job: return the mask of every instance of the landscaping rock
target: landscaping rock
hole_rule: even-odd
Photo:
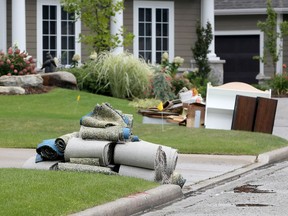
[[[41,87],[43,82],[41,75],[37,74],[36,75],[32,75],[16,76],[1,76],[0,79],[0,86],[10,86],[27,87]]]
[[[59,71],[57,72],[48,73],[42,74],[41,73],[41,77],[43,78],[43,85],[48,86],[55,86],[63,88],[72,89],[77,89],[77,81],[74,75],[71,73],[63,71]]]
[[[11,86],[0,86],[0,94],[10,94],[8,95],[13,94],[25,94],[25,89],[21,88],[23,87]]]

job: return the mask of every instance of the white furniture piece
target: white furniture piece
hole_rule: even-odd
[[[206,103],[205,114],[205,128],[212,129],[218,129],[231,130],[231,127],[235,102],[236,95],[240,95],[254,97],[258,97],[271,98],[271,90],[262,91],[248,84],[239,82],[231,82],[220,86],[214,87],[209,82],[207,85]]]

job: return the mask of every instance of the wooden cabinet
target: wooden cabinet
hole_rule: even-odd
[[[248,84],[239,82],[232,82],[219,86],[215,87],[211,85],[211,83],[207,84],[206,104],[205,113],[205,128],[212,129],[218,129],[231,130],[234,109],[235,103],[236,95],[240,95],[252,97],[257,98],[255,97],[271,98],[271,90],[263,91],[259,90]]]

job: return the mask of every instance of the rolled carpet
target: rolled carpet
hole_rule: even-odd
[[[89,165],[80,164],[68,163],[58,163],[58,170],[63,171],[69,171],[84,172],[95,173],[99,173],[109,175],[118,175],[118,173],[111,171],[111,169],[106,167],[102,167]]]
[[[133,123],[129,122],[131,121],[130,117],[123,115],[121,112],[114,109],[112,107],[109,103],[102,103],[101,105],[97,104],[92,112],[84,116],[80,119],[80,125],[82,125],[88,127],[103,128],[113,126],[118,126],[127,127]]]
[[[56,137],[55,144],[56,146],[60,152],[64,153],[64,151],[69,140],[70,139],[73,137],[79,137],[79,132],[74,132],[72,133],[66,134],[61,136],[57,138]]]
[[[88,165],[100,166],[99,158],[70,158],[70,162],[75,164],[79,164]]]
[[[119,172],[120,175],[144,179],[149,181],[153,181],[157,180],[154,178],[156,177],[155,170],[148,169],[137,167],[122,165],[120,165]]]
[[[70,158],[99,158],[99,162],[101,166],[106,166],[110,164],[112,159],[113,159],[113,154],[114,144],[111,143],[106,141],[90,140],[84,140],[80,138],[76,138],[74,137],[69,140],[65,150],[64,155],[65,161],[70,161]]]
[[[125,141],[131,138],[131,130],[128,128],[120,126],[113,126],[105,128],[97,128],[81,126],[80,129],[79,136],[83,139],[102,140],[113,141],[111,142]]]
[[[36,147],[36,152],[45,160],[54,160],[63,159],[63,152],[60,152],[56,146],[55,143],[55,139],[50,139],[48,140],[43,140],[42,143],[38,144],[37,149]]]
[[[140,142],[128,142],[124,144],[118,144],[115,146],[114,153],[114,163],[117,164],[130,166],[143,168],[150,169],[154,170],[156,168],[157,164],[162,163],[164,160],[164,164],[166,164],[166,158],[164,158],[164,154],[159,154],[159,151],[163,151],[162,150],[161,146],[143,141],[138,141]],[[161,155],[160,158],[156,155]]]
[[[162,144],[162,150],[165,152],[166,156],[167,166],[166,171],[168,176],[172,175],[172,174],[174,171],[176,167],[178,159],[178,153],[176,149],[166,146],[163,146]]]

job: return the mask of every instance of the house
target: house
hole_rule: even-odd
[[[256,60],[252,60],[253,56],[258,56],[263,54],[264,39],[264,35],[257,26],[257,21],[265,21],[266,17],[266,4],[267,0],[244,0],[240,1],[234,0],[215,0],[215,51],[219,57],[224,59],[227,61],[224,65],[224,83],[235,81],[240,81],[248,83],[259,83],[257,82],[272,77],[274,72],[271,64],[266,66],[262,63]],[[272,0],[272,6],[277,13],[277,23],[279,29],[279,23],[288,20],[288,0]],[[280,52],[280,58],[277,65],[277,73],[282,73],[282,65],[288,62],[288,39],[285,38],[282,45],[283,49]],[[281,44],[280,39],[276,43]]]
[[[192,48],[196,40],[196,23],[199,19],[204,26],[209,20],[215,33],[215,38],[209,48],[211,52],[208,56],[214,72],[221,82],[240,81],[254,84],[258,81],[256,77],[263,79],[271,75],[271,68],[267,67],[257,61],[250,59],[255,55],[262,53],[263,47],[263,35],[256,25],[258,20],[265,20],[266,7],[265,0],[240,1],[232,0],[149,0],[124,0],[124,12],[116,14],[117,23],[111,22],[111,31],[114,35],[118,28],[123,24],[129,32],[133,33],[135,37],[132,45],[128,47],[119,47],[118,51],[127,50],[137,56],[143,56],[148,62],[159,63],[163,52],[168,51],[171,61],[175,55],[185,59],[184,68],[191,68]],[[63,65],[70,64],[74,53],[80,54],[84,60],[89,54],[88,48],[78,42],[78,34],[87,31],[80,21],[75,22],[74,17],[64,11],[60,4],[60,0],[0,0],[0,17],[2,21],[0,25],[0,50],[4,50],[16,43],[21,50],[25,50],[31,55],[37,59],[37,66],[40,68],[45,59],[45,55],[48,51],[54,56],[60,58]],[[273,1],[280,20],[287,20],[288,1]],[[277,67],[282,68],[282,64],[288,60],[287,52],[284,47],[283,57]],[[226,60],[224,67],[223,74],[223,64]]]

